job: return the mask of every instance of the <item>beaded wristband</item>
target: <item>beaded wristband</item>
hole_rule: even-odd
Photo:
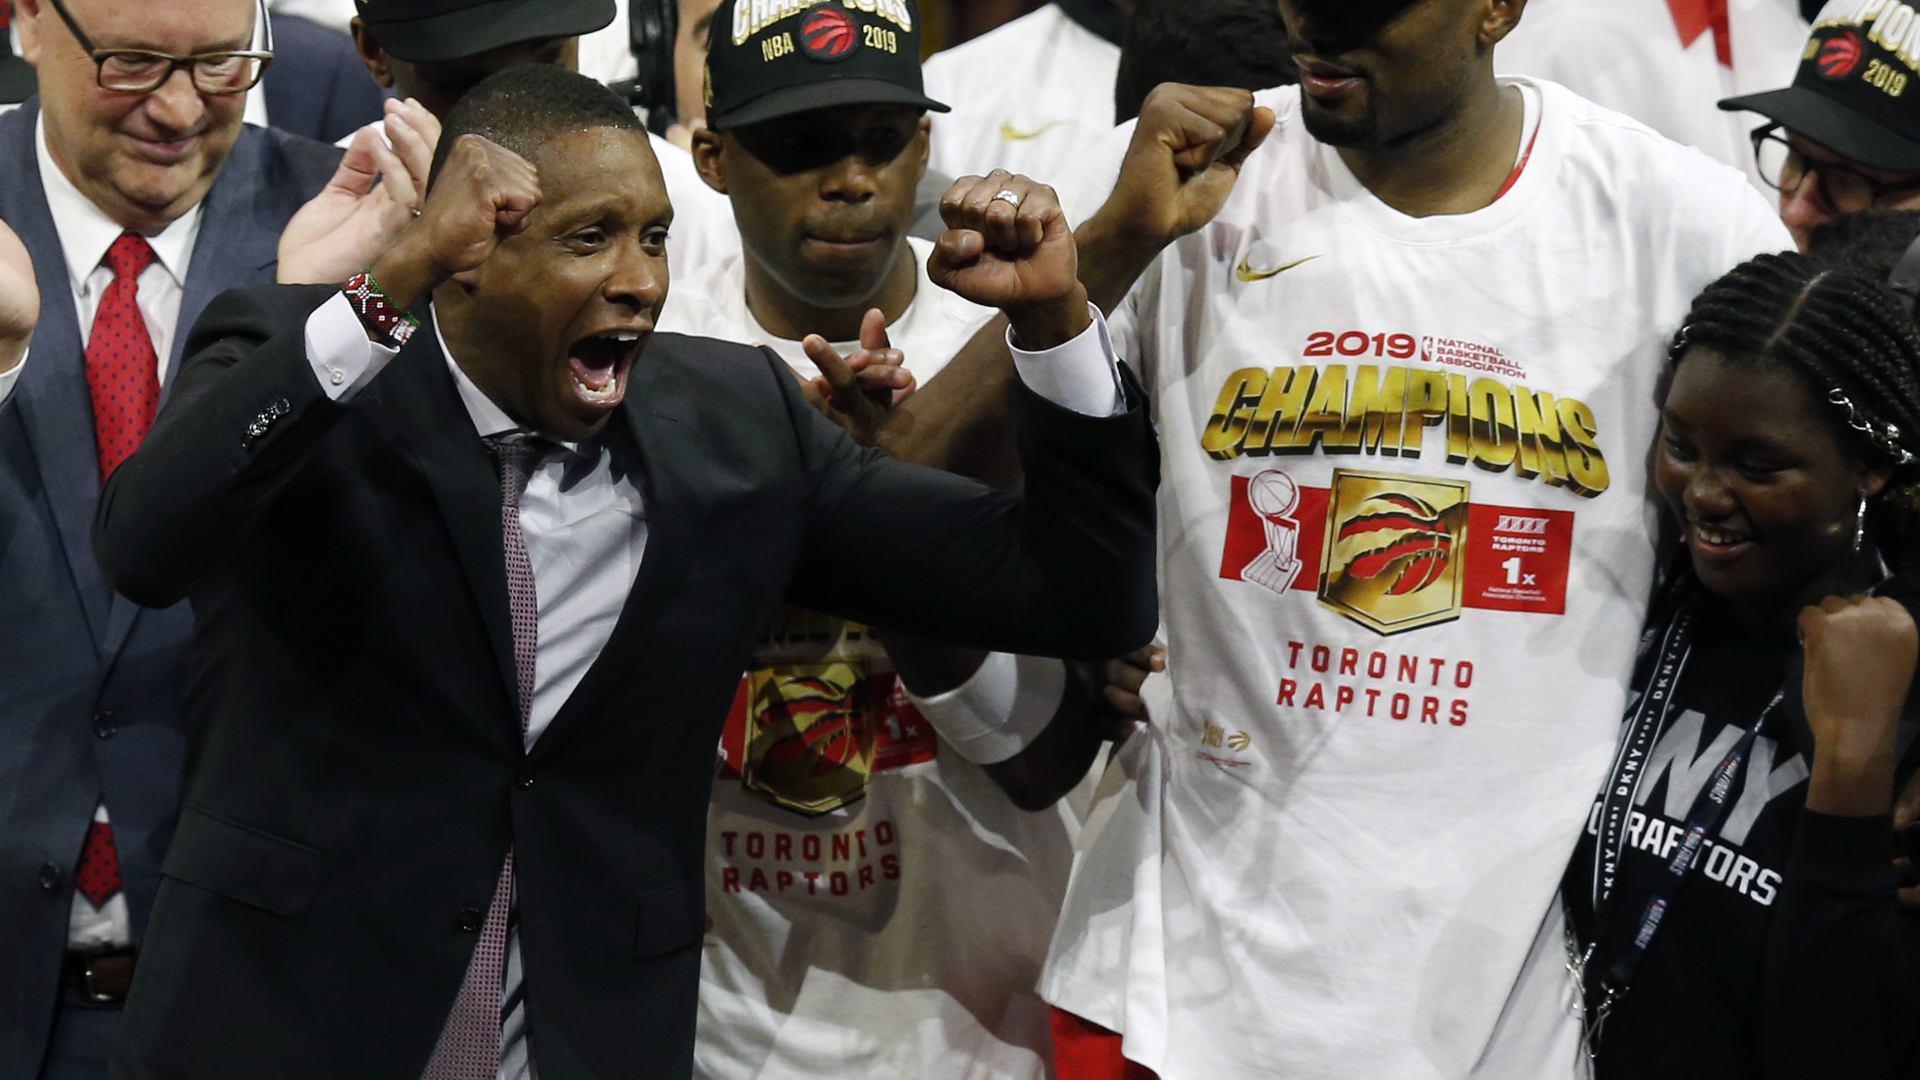
[[[418,319],[409,312],[398,308],[389,300],[369,270],[355,275],[346,282],[344,290],[346,297],[364,326],[395,349],[403,347],[420,324]]]

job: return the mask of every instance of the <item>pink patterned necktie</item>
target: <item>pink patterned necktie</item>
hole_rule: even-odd
[[[160,394],[157,357],[149,331],[137,303],[138,276],[158,258],[148,242],[136,233],[126,232],[111,245],[103,261],[113,271],[113,279],[102,294],[85,351],[85,368],[92,401],[100,475],[102,482],[136,449],[153,423]]]
[[[513,852],[509,849],[468,969],[433,1054],[423,1073],[423,1080],[496,1080],[501,1058],[502,1000],[513,884]],[[498,437],[487,439],[499,465],[502,498],[501,521],[519,702],[520,733],[525,739],[534,687],[537,634],[537,602],[534,578],[519,519],[519,504],[541,446],[533,440],[508,440]]]

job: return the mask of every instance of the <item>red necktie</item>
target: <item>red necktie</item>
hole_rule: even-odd
[[[113,840],[111,824],[94,820],[90,825],[75,875],[77,889],[97,908],[121,889],[122,879]]]
[[[1731,39],[1727,0],[1667,0],[1683,48],[1688,48],[1704,33],[1711,30],[1714,35],[1717,60],[1723,66],[1732,68]]]
[[[144,238],[128,231],[112,244],[103,260],[114,274],[99,303],[85,354],[87,378],[92,400],[101,481],[134,451],[152,425],[160,395],[157,358],[148,329],[137,304],[137,278],[158,257]]]
[[[509,918],[513,885],[513,851],[509,849],[465,976],[433,1054],[422,1074],[424,1080],[494,1080],[500,1069]],[[503,538],[519,702],[520,731],[523,741],[528,728],[534,687],[537,640],[537,602],[534,578],[519,519],[519,505],[541,447],[531,440],[488,439],[497,458],[501,481]]]
[[[92,402],[100,475],[103,481],[137,446],[151,426],[160,394],[156,353],[137,304],[137,277],[158,258],[145,239],[128,231],[112,244],[104,261],[115,275],[99,303],[85,355],[86,372]],[[122,880],[110,823],[91,823],[75,874],[76,888],[98,908],[122,888]]]

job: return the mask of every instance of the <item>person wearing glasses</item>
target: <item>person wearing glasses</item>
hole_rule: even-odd
[[[0,348],[0,647],[0,1014],[0,1076],[60,1080],[101,1076],[174,827],[187,736],[183,713],[191,616],[186,605],[143,611],[113,593],[95,564],[88,530],[104,478],[141,440],[179,363],[186,333],[210,299],[233,287],[274,281],[277,243],[290,218],[330,180],[341,152],[285,133],[242,125],[244,99],[273,58],[270,32],[255,33],[265,9],[253,0],[14,0],[23,56],[35,65],[37,95],[0,118],[0,218],[26,250],[9,245],[0,309],[23,312],[37,278],[38,319],[23,358]]]
[[[1722,100],[1721,110],[1755,112],[1769,120],[1750,134],[1761,177],[1779,194],[1780,215],[1802,251],[1807,250],[1814,228],[1841,215],[1871,209],[1920,209],[1920,91],[1908,97],[1909,83],[1920,82],[1915,51],[1902,44],[1910,37],[1892,24],[1884,27],[1895,40],[1889,49],[1881,31],[1889,14],[1908,12],[1901,25],[1911,25],[1911,8],[1896,3],[1828,5],[1836,13],[1816,21],[1791,86]]]

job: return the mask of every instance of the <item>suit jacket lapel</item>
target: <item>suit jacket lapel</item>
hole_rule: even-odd
[[[660,363],[648,363],[644,355],[635,367],[623,416],[631,430],[641,462],[642,489],[648,532],[639,570],[613,631],[593,664],[534,747],[531,756],[540,760],[593,712],[631,667],[627,659],[645,634],[662,602],[684,584],[688,568],[698,549],[710,505],[710,493],[700,482],[699,461],[692,459],[687,433],[673,394],[670,375],[662,379]]]
[[[430,326],[414,336],[368,390],[393,417],[397,436],[410,452],[434,494],[493,649],[500,678],[510,703],[519,699],[503,549],[500,482],[494,461],[460,400],[444,355]]]
[[[290,213],[289,204],[299,198],[289,182],[283,190],[264,190],[261,180],[269,174],[262,161],[266,151],[260,133],[245,126],[204,201],[200,225],[183,290],[178,327],[173,339],[165,389],[170,390],[174,377],[183,365],[184,351],[193,323],[216,296],[235,287],[273,282],[276,268],[279,236]]]
[[[111,594],[94,560],[91,544],[92,521],[100,490],[90,393],[87,386],[81,338],[71,294],[70,277],[35,162],[34,136],[38,101],[31,100],[0,120],[0,158],[25,165],[0,172],[0,213],[29,249],[42,294],[41,314],[26,363],[11,399],[25,427],[82,607],[97,644],[106,648]]]

